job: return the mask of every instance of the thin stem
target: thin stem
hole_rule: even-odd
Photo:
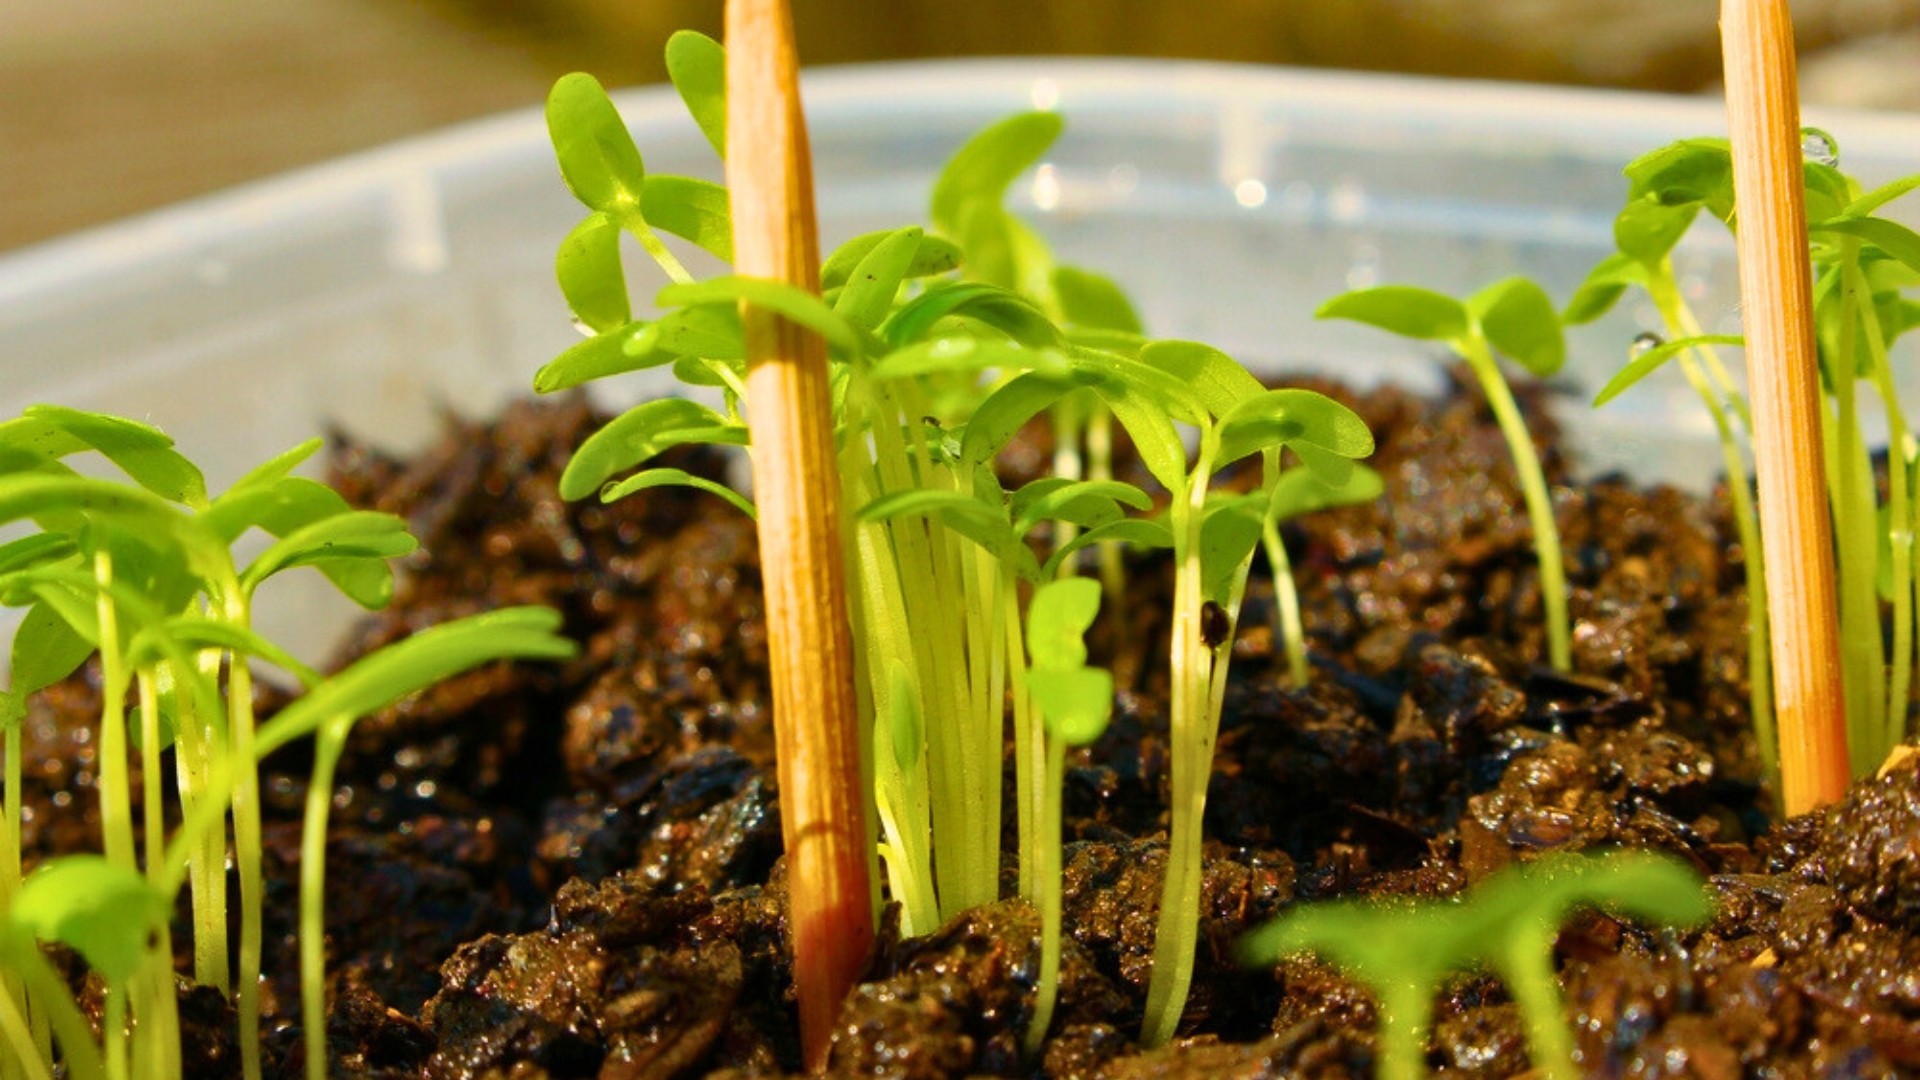
[[[628,230],[675,284],[690,284],[696,280],[693,276],[649,226],[638,218],[637,214],[624,222]]]
[[[4,946],[8,961],[27,987],[37,1013],[36,1024],[44,1020],[58,1038],[63,1065],[70,1080],[107,1080],[108,1068],[101,1046],[95,1040],[89,1022],[82,1016],[62,978],[42,954],[31,936],[21,932]],[[52,1061],[52,1046],[42,1044],[40,1052],[44,1060]]]
[[[27,1080],[54,1080],[44,1060],[35,1051],[35,1038],[17,1000],[12,993],[0,993],[0,1036],[4,1037],[5,1049],[12,1051],[6,1058],[0,1058],[0,1077],[23,1077]],[[14,978],[9,974],[8,983],[15,982]]]
[[[1045,736],[1043,797],[1038,827],[1041,833],[1038,846],[1040,880],[1055,883],[1054,887],[1040,889],[1037,899],[1041,916],[1041,960],[1035,1008],[1024,1039],[1024,1050],[1030,1056],[1036,1054],[1045,1041],[1057,1000],[1061,945],[1062,889],[1058,887],[1062,874],[1061,840],[1065,744],[1063,739],[1050,733]]]
[[[1710,370],[1725,371],[1710,346],[1685,350],[1677,359],[1683,375],[1703,403],[1715,427],[1744,563],[1743,584],[1747,602],[1749,706],[1752,729],[1770,787],[1780,791],[1778,735],[1773,711],[1770,630],[1764,579],[1764,552],[1747,464],[1721,395],[1728,394],[1727,402],[1739,400],[1727,389],[1718,390],[1702,372],[1696,356],[1704,358]],[[1674,281],[1670,262],[1665,261],[1646,286],[1671,336],[1699,336],[1699,325]],[[1750,422],[1743,411],[1735,410],[1744,426]]]
[[[1298,594],[1291,570],[1290,560],[1281,537],[1277,520],[1270,513],[1262,521],[1262,544],[1270,567],[1274,606],[1274,632],[1285,657],[1292,686],[1303,688],[1309,683],[1309,668]]]
[[[1550,664],[1557,671],[1571,671],[1571,651],[1568,591],[1556,521],[1548,486],[1530,433],[1514,399],[1484,339],[1476,333],[1459,343],[1482,388],[1511,452],[1531,523],[1548,640]]]
[[[1876,517],[1869,453],[1860,423],[1854,372],[1859,308],[1843,281],[1842,318],[1833,368],[1845,379],[1832,395],[1834,406],[1829,446],[1833,456],[1832,520],[1836,523],[1837,589],[1848,757],[1854,769],[1867,769],[1879,760],[1873,754],[1881,733],[1885,667],[1877,589],[1877,542],[1870,524]]]
[[[96,602],[102,691],[99,762],[99,782],[104,853],[111,862],[132,870],[138,867],[133,836],[130,785],[129,741],[126,726],[126,675],[120,646],[117,613],[110,594],[113,578],[112,558],[104,548],[94,556],[94,577],[99,587]]]
[[[327,1080],[327,1045],[325,983],[325,935],[324,916],[326,843],[336,766],[344,744],[346,731],[328,723],[317,735],[314,751],[315,758],[307,793],[302,832],[299,892],[299,945],[302,1023],[305,1030],[305,1070],[308,1080]]]
[[[162,807],[161,724],[158,682],[149,666],[136,675],[141,695],[140,709],[142,742],[142,833],[144,845],[144,862],[148,880],[157,883],[161,873],[164,842],[164,813]]]
[[[241,904],[237,1018],[244,1080],[261,1080],[260,1011],[259,1000],[263,942],[263,880],[261,866],[262,842],[251,671],[244,656],[232,655],[228,664],[228,730],[231,760],[237,763],[232,772],[232,806],[235,858],[238,871]],[[224,618],[233,625],[245,628],[251,625],[248,598],[236,582],[226,582]]]
[[[1197,948],[1202,860],[1202,830],[1212,752],[1205,713],[1210,687],[1212,653],[1202,644],[1201,615],[1204,600],[1199,541],[1206,478],[1210,473],[1209,434],[1204,433],[1200,461],[1191,474],[1188,491],[1175,492],[1172,506],[1176,572],[1171,638],[1170,767],[1171,793],[1169,845],[1141,1041],[1150,1048],[1167,1043],[1177,1031],[1190,986]]]
[[[1049,872],[1044,865],[1049,837],[1057,844],[1057,806],[1055,832],[1047,832],[1046,815],[1049,801],[1058,797],[1058,781],[1047,778],[1049,738],[1027,688],[1027,668],[1016,586],[1011,575],[1007,575],[1001,605],[1007,653],[1011,659],[1016,801],[1019,835],[1019,895],[1030,901],[1041,901],[1059,889],[1058,871]]]
[[[1892,601],[1893,639],[1881,735],[1860,768],[1871,767],[1884,759],[1905,736],[1914,654],[1914,548],[1912,491],[1913,477],[1912,435],[1899,402],[1898,393],[1872,293],[1859,261],[1859,241],[1848,237],[1843,244],[1842,270],[1849,293],[1860,298],[1858,308],[1870,360],[1872,382],[1882,401],[1888,427],[1888,534]]]

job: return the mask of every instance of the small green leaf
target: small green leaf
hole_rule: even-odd
[[[324,446],[324,440],[318,436],[303,442],[251,469],[220,496],[212,501],[215,506],[238,495],[260,488],[271,486],[291,474],[293,470],[310,458]]]
[[[637,491],[662,486],[674,486],[687,487],[716,495],[739,509],[750,518],[757,518],[757,510],[747,498],[731,488],[706,478],[697,476],[677,468],[659,467],[641,471],[617,483],[610,484],[601,491],[601,501],[611,503]]]
[[[9,694],[23,704],[26,697],[58,682],[74,672],[95,650],[94,641],[76,630],[65,618],[43,600],[30,606],[16,629],[12,644]],[[8,721],[0,717],[0,729],[8,725]]]
[[[1088,546],[1106,542],[1121,543],[1156,549],[1172,548],[1174,541],[1171,531],[1163,521],[1135,518],[1126,518],[1082,532],[1068,543],[1057,548],[1040,570],[1039,580],[1054,580],[1062,564]]]
[[[1016,342],[1035,348],[1061,348],[1065,343],[1062,333],[1030,300],[1010,290],[982,282],[959,282],[936,285],[901,307],[885,323],[881,332],[891,346],[897,348],[928,337],[943,318],[964,318],[1000,331]]]
[[[730,307],[741,302],[773,312],[821,335],[832,347],[847,355],[858,355],[864,343],[852,324],[837,314],[819,297],[799,287],[772,280],[729,275],[694,283],[669,285],[661,290],[656,301],[661,308],[706,305],[725,305]]]
[[[1636,354],[1631,361],[1611,378],[1594,399],[1593,406],[1597,408],[1607,403],[1681,352],[1704,345],[1721,345],[1744,346],[1744,338],[1737,335],[1704,335],[1678,339],[1652,347]]]
[[[929,215],[935,226],[951,236],[961,237],[962,218],[970,204],[1001,205],[1008,187],[1025,170],[1035,164],[1059,136],[1065,124],[1057,114],[1049,112],[1030,112],[1009,117],[976,134],[951,158],[934,184]]]
[[[1366,457],[1376,449],[1373,436],[1363,420],[1350,408],[1316,392],[1294,387],[1263,391],[1247,398],[1221,419],[1216,466],[1223,466],[1262,449],[1292,447],[1311,468],[1324,472],[1329,457],[1344,461]],[[1323,477],[1332,483],[1341,483],[1350,470],[1333,463],[1335,475]]]
[[[1857,197],[1857,190],[1850,180],[1835,167],[1808,159],[1803,164],[1803,177],[1805,189],[1805,212],[1807,221],[1822,221],[1841,214]]]
[[[1809,232],[1815,234],[1831,233],[1854,237],[1867,242],[1909,268],[1920,271],[1920,233],[1896,222],[1875,217],[1835,217],[1810,226]]]
[[[624,326],[605,331],[570,347],[538,370],[533,381],[534,392],[545,394],[573,388],[603,377],[659,365],[671,359],[671,354],[657,353],[629,354],[627,346],[639,329],[641,324],[630,323]]]
[[[1170,340],[1148,342],[1139,353],[1140,362],[1164,372],[1188,388],[1213,417],[1223,417],[1266,389],[1240,363],[1221,351],[1197,342]]]
[[[1647,265],[1628,255],[1616,252],[1603,259],[1589,273],[1561,313],[1561,321],[1569,326],[1590,323],[1610,310],[1630,285],[1645,285],[1648,273]]]
[[[154,948],[155,937],[166,925],[168,906],[136,869],[115,865],[100,855],[80,854],[53,859],[26,879],[12,905],[10,918],[45,941],[62,943],[74,949],[113,987],[122,991]]]
[[[1045,583],[1036,589],[1030,601],[1027,623],[1027,645],[1034,671],[1052,674],[1084,667],[1087,657],[1084,636],[1097,618],[1102,599],[1102,587],[1096,579],[1081,577],[1069,577]]]
[[[1697,138],[1677,142],[1644,155],[1628,165],[1624,171],[1630,182],[1629,201],[1651,196],[1668,205],[1700,203],[1719,220],[1727,221],[1733,212],[1733,185],[1729,143],[1723,138]]]
[[[1464,338],[1469,331],[1469,317],[1466,308],[1456,300],[1429,290],[1408,286],[1389,285],[1360,290],[1340,295],[1322,304],[1316,312],[1316,317],[1350,319],[1414,339],[1456,341]]]
[[[839,288],[848,282],[855,267],[879,244],[895,234],[898,230],[882,230],[861,235],[845,242],[832,253],[823,265],[821,273],[823,289]],[[919,278],[947,273],[959,267],[962,259],[960,248],[947,239],[922,233],[913,257],[905,274],[906,278]]]
[[[969,470],[993,459],[1031,419],[1077,387],[1073,381],[1054,375],[1028,371],[1003,384],[980,403],[962,431],[960,458],[962,470]]]
[[[1105,403],[1127,432],[1149,473],[1165,488],[1176,495],[1186,490],[1188,462],[1186,447],[1166,409],[1137,387],[1118,381],[1100,384],[1096,387]]]
[[[834,310],[856,325],[871,330],[878,328],[888,315],[900,287],[918,251],[922,230],[910,226],[889,234],[871,248],[850,273],[834,305]]]
[[[1052,286],[1064,320],[1069,326],[1134,334],[1143,334],[1142,323],[1132,304],[1120,287],[1109,278],[1094,272],[1070,266],[1059,266],[1053,271]]]
[[[195,508],[207,505],[205,482],[200,470],[174,448],[173,440],[154,427],[124,418],[50,405],[35,405],[25,409],[22,419],[50,424],[85,447],[101,453],[143,488],[170,501]]]
[[[56,533],[36,533],[0,545],[0,576],[69,558],[79,551],[71,537]]]
[[[1686,233],[1701,208],[1698,203],[1666,204],[1655,195],[1650,194],[1627,203],[1615,220],[1613,229],[1616,246],[1621,253],[1649,266],[1658,265]]]
[[[1890,182],[1859,197],[1845,207],[1841,214],[1847,217],[1864,217],[1880,207],[1905,195],[1920,187],[1920,173]]]
[[[576,197],[590,209],[607,212],[623,222],[639,210],[645,174],[642,158],[625,124],[598,81],[585,73],[571,73],[560,78],[550,92],[546,108],[546,120],[564,181]]]
[[[1049,731],[1068,746],[1084,746],[1096,741],[1107,728],[1113,706],[1114,684],[1112,675],[1105,669],[1084,667],[1068,671],[1053,672],[1030,683],[1030,691]]]
[[[1011,342],[961,333],[924,340],[892,351],[876,363],[868,373],[869,378],[877,382],[934,375],[964,376],[995,369],[1004,377],[1023,372],[1032,372],[1054,379],[1066,379],[1072,374],[1066,355],[1051,349],[1032,349]]]
[[[640,464],[672,446],[691,443],[747,444],[746,428],[727,419],[705,405],[679,398],[664,398],[643,403],[626,412],[590,435],[569,460],[558,487],[561,497],[572,502],[598,492],[615,475]]]
[[[612,215],[602,211],[591,214],[574,227],[560,245],[556,258],[556,278],[569,308],[582,323],[596,332],[606,332],[626,325],[632,318],[619,247],[623,231],[620,222]]]
[[[648,178],[641,197],[642,215],[651,227],[688,240],[724,262],[732,263],[730,200],[726,188],[710,181],[675,175],[657,175]]]
[[[406,521],[395,515],[372,511],[349,511],[315,521],[292,531],[272,545],[249,565],[241,575],[241,587],[249,593],[268,577],[294,567],[351,560],[382,560],[408,555],[419,547],[418,540],[407,531]]]
[[[696,123],[715,152],[723,158],[726,154],[726,57],[724,47],[711,38],[692,30],[680,30],[670,36],[665,47],[665,64],[669,77]]]
[[[737,306],[724,304],[703,304],[670,312],[653,322],[640,326],[624,347],[628,355],[651,366],[660,362],[661,354],[669,356],[690,356],[728,362],[745,362],[743,333]]]
[[[468,669],[503,659],[566,660],[576,654],[578,647],[557,633],[561,625],[560,614],[548,608],[516,607],[465,618],[424,630],[362,657],[283,709],[257,731],[256,750],[261,759],[293,740],[313,735],[323,725],[357,718]]]
[[[1065,521],[1084,529],[1095,528],[1125,516],[1119,506],[1126,505],[1142,511],[1151,508],[1151,498],[1137,487],[1120,481],[1102,480],[1073,481],[1062,477],[1050,477],[1027,484],[1015,495],[1009,505],[1016,533],[1023,536],[1041,522],[1049,520]]]
[[[1504,280],[1478,292],[1468,302],[1469,310],[1476,316],[1482,333],[1491,345],[1538,377],[1548,377],[1558,372],[1565,363],[1566,355],[1564,336],[1555,305],[1543,288],[1528,279],[1516,277]]]
[[[1273,485],[1268,504],[1268,517],[1277,522],[1329,508],[1373,502],[1384,494],[1384,480],[1378,472],[1365,466],[1356,465],[1350,478],[1344,485],[1330,485],[1308,469],[1290,469],[1283,472]]]
[[[1260,541],[1262,528],[1261,514],[1245,500],[1222,500],[1208,505],[1202,521],[1199,551],[1204,598],[1226,607],[1233,591],[1234,581]]]
[[[979,545],[997,558],[1013,549],[1014,540],[1003,510],[985,505],[976,498],[958,492],[922,489],[913,489],[883,495],[870,501],[860,509],[856,519],[862,522],[879,522],[915,516],[930,518]]]

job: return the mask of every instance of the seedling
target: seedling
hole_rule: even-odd
[[[1667,856],[1625,851],[1596,856],[1564,856],[1506,868],[1462,898],[1418,902],[1334,901],[1303,906],[1242,939],[1238,952],[1244,965],[1271,965],[1287,954],[1317,952],[1372,989],[1378,1009],[1378,1075],[1385,1080],[1416,1080],[1423,1075],[1433,999],[1451,975],[1484,967],[1498,975],[1525,1018],[1534,1065],[1554,1080],[1579,1080],[1552,964],[1553,944],[1566,917],[1576,908],[1594,906],[1646,922],[1687,929],[1711,918],[1714,906],[1698,875]]]
[[[1047,1033],[1057,998],[1061,940],[1061,809],[1066,747],[1087,745],[1099,738],[1109,720],[1113,703],[1113,678],[1108,671],[1087,665],[1083,638],[1100,609],[1100,586],[1086,578],[1066,578],[1045,583],[1036,591],[1028,615],[1027,642],[1036,679],[1033,685],[1034,704],[1044,723],[1046,761],[1039,829],[1039,880],[1048,884],[1037,891],[1042,917],[1042,955],[1035,1010],[1025,1038],[1025,1051],[1036,1054]]]
[[[1425,289],[1395,285],[1359,290],[1330,299],[1317,310],[1318,317],[1352,319],[1410,338],[1448,342],[1464,359],[1480,384],[1511,451],[1531,523],[1545,617],[1550,662],[1556,670],[1571,670],[1571,646],[1567,585],[1551,497],[1533,442],[1494,354],[1499,351],[1541,379],[1557,373],[1566,360],[1564,337],[1555,307],[1542,288],[1523,278],[1511,278],[1487,287],[1463,302]]]
[[[1374,470],[1356,464],[1352,478],[1342,487],[1330,487],[1307,469],[1289,469],[1281,475],[1261,509],[1261,544],[1269,565],[1274,598],[1274,637],[1286,658],[1289,677],[1295,687],[1306,687],[1309,677],[1305,635],[1291,562],[1281,537],[1280,525],[1287,520],[1318,510],[1370,502],[1384,494],[1384,481]]]
[[[1877,765],[1906,734],[1920,604],[1916,606],[1913,531],[1920,516],[1920,453],[1898,398],[1888,351],[1895,340],[1920,322],[1920,308],[1905,293],[1920,282],[1920,235],[1873,212],[1920,186],[1920,176],[1904,178],[1867,193],[1838,167],[1838,144],[1825,132],[1807,129],[1808,158],[1802,165],[1808,200],[1809,240],[1816,279],[1813,311],[1820,352],[1829,499],[1834,525],[1851,769],[1856,776]],[[1780,753],[1769,701],[1758,696],[1767,683],[1766,613],[1761,577],[1760,539],[1742,457],[1732,438],[1732,420],[1749,427],[1747,404],[1712,350],[1715,345],[1743,345],[1740,336],[1704,334],[1674,283],[1669,252],[1702,212],[1733,226],[1732,158],[1725,139],[1685,139],[1643,156],[1628,166],[1629,202],[1615,228],[1621,252],[1598,265],[1567,308],[1569,321],[1597,317],[1630,285],[1644,286],[1676,339],[1644,349],[1602,391],[1595,404],[1608,401],[1673,359],[1707,406],[1720,435],[1747,559],[1755,732],[1763,758],[1777,777]],[[1854,386],[1865,379],[1881,403],[1890,446],[1886,503],[1878,505]],[[1881,626],[1882,600],[1893,618],[1890,628]]]

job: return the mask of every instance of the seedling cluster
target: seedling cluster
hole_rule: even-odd
[[[0,1078],[45,1078],[58,1060],[78,1080],[166,1080],[182,1076],[169,919],[178,890],[191,887],[195,981],[237,995],[241,1060],[249,1080],[261,1076],[258,994],[262,960],[261,841],[257,764],[272,749],[311,735],[317,747],[303,848],[300,932],[304,1020],[310,1033],[324,1031],[321,905],[326,817],[334,764],[354,720],[447,676],[497,658],[562,658],[574,647],[555,634],[557,615],[537,608],[500,611],[429,630],[368,656],[326,679],[253,631],[251,615],[256,589],[284,570],[312,566],[364,607],[383,606],[393,591],[387,560],[417,546],[398,517],[351,509],[332,488],[292,473],[320,444],[311,440],[257,467],[219,497],[209,497],[201,472],[159,431],[129,420],[41,405],[0,426],[0,524],[31,523],[38,530],[0,546],[0,603],[26,609],[11,650],[11,683],[0,697],[5,773],[0,782],[0,993]],[[98,788],[104,851],[52,859],[22,882],[22,724],[29,695],[66,677],[95,655],[99,665]],[[70,945],[105,981],[108,989],[100,1041],[39,949],[39,940]],[[306,693],[256,729],[253,701],[253,664],[275,667]],[[228,840],[239,881],[238,958],[228,956]],[[94,453],[119,469],[122,479],[93,479],[76,472],[65,459]],[[264,551],[243,564],[232,554],[235,540],[255,529],[271,538]],[[163,753],[172,748],[179,805],[163,807]],[[324,1077],[324,1038],[309,1038],[309,1075]],[[130,791],[137,768],[144,800],[136,813]],[[169,816],[181,822],[170,839],[163,828]]]
[[[1266,388],[1226,354],[1194,342],[1149,340],[1120,290],[1094,273],[1057,265],[1035,233],[1004,208],[1007,187],[1044,154],[1062,128],[1054,114],[1022,114],[984,131],[956,154],[935,185],[930,214],[938,236],[913,227],[856,237],[824,260],[821,297],[771,282],[728,276],[688,282],[677,259],[655,257],[672,282],[656,296],[657,318],[632,319],[616,245],[622,228],[655,252],[654,229],[683,237],[724,260],[730,247],[723,200],[699,182],[650,175],[597,82],[573,75],[557,84],[547,110],[564,179],[591,213],[560,248],[556,273],[576,317],[595,334],[544,367],[535,387],[551,392],[624,371],[669,365],[683,385],[718,393],[720,409],[674,397],[637,406],[591,437],[566,469],[562,494],[611,500],[656,483],[692,483],[752,512],[741,495],[644,462],[666,447],[698,442],[748,447],[739,304],[766,307],[820,334],[831,351],[840,490],[851,517],[847,534],[863,725],[870,739],[880,858],[907,933],[926,933],[959,912],[999,898],[1003,734],[1011,712],[1021,895],[1058,915],[1058,777],[1064,745],[1093,737],[1112,681],[1060,642],[1062,628],[1092,621],[1087,590],[1040,587],[1077,571],[1080,551],[1121,544],[1171,549],[1176,574],[1172,633],[1173,831],[1145,1039],[1164,1043],[1180,1020],[1197,944],[1201,826],[1231,642],[1253,555],[1264,535],[1277,553],[1279,518],[1379,488],[1353,461],[1373,451],[1372,435],[1352,411],[1313,391]],[[673,79],[716,150],[723,53],[716,43],[683,33],[668,46]],[[1070,470],[1005,490],[995,461],[1019,432],[1043,412],[1052,416]],[[1110,431],[1116,421],[1132,440],[1158,492],[1111,479]],[[1215,492],[1215,474],[1243,460],[1258,464],[1254,493]]]
[[[1010,729],[1020,893],[1042,913],[1042,966],[1028,1049],[1045,1040],[1060,965],[1061,779],[1067,749],[1099,738],[1113,704],[1113,676],[1089,663],[1084,638],[1102,609],[1119,610],[1126,547],[1168,550],[1175,574],[1170,642],[1170,842],[1142,1040],[1157,1045],[1176,1035],[1198,947],[1202,824],[1232,645],[1254,554],[1263,548],[1274,575],[1276,627],[1292,682],[1309,680],[1306,644],[1279,524],[1297,515],[1381,496],[1371,434],[1354,412],[1315,392],[1264,386],[1233,359],[1203,343],[1150,339],[1128,299],[1104,276],[1057,263],[1038,235],[1005,207],[1008,188],[1062,133],[1056,115],[1027,113],[987,129],[957,153],[934,186],[929,223],[848,240],[822,262],[822,294],[742,275],[696,278],[662,234],[731,261],[729,192],[701,178],[653,175],[597,82],[574,74],[556,84],[546,111],[563,179],[589,212],[560,244],[555,274],[585,339],[540,369],[534,387],[547,393],[646,368],[667,368],[694,395],[639,404],[590,437],[564,471],[562,495],[611,501],[656,485],[690,485],[753,515],[750,496],[651,460],[671,447],[705,443],[756,451],[748,422],[743,303],[818,333],[831,354],[832,419],[862,723],[886,890],[910,935],[999,897],[1002,774]],[[254,591],[281,570],[311,566],[368,608],[392,595],[387,561],[415,546],[398,518],[353,510],[325,486],[293,474],[317,442],[267,461],[218,497],[162,433],[130,421],[44,405],[0,426],[0,523],[30,522],[37,531],[0,546],[0,602],[25,609],[0,707],[0,1037],[0,1080],[171,1078],[181,1074],[167,919],[179,889],[192,890],[195,980],[237,995],[245,1075],[260,1076],[257,990],[261,962],[259,761],[279,745],[312,736],[316,749],[302,852],[300,961],[310,1077],[325,1076],[321,917],[326,821],[335,767],[355,719],[461,670],[497,659],[569,656],[552,612],[512,609],[422,632],[324,678],[252,630]],[[1548,377],[1565,362],[1564,326],[1597,318],[1631,288],[1647,293],[1668,340],[1643,339],[1597,404],[1675,359],[1718,431],[1748,570],[1753,718],[1762,753],[1774,764],[1758,525],[1743,466],[1748,407],[1715,350],[1739,339],[1704,333],[1675,278],[1670,253],[1703,210],[1732,225],[1732,171],[1724,142],[1689,139],[1635,161],[1611,254],[1561,311],[1537,284],[1510,278],[1462,300],[1399,284],[1334,297],[1319,312],[1452,347],[1475,375],[1509,445],[1534,534],[1549,664],[1572,666],[1569,598],[1550,495],[1527,426],[1495,357]],[[1836,167],[1832,139],[1814,132],[1806,165],[1829,460],[1855,772],[1867,770],[1907,733],[1920,596],[1913,532],[1920,521],[1920,447],[1897,400],[1888,347],[1920,321],[1920,236],[1874,212],[1920,185],[1920,176],[1865,193]],[[1696,880],[1663,861],[1622,855],[1511,872],[1464,900],[1400,909],[1338,904],[1307,909],[1249,939],[1249,958],[1318,949],[1370,980],[1381,997],[1383,1075],[1417,1077],[1432,992],[1450,971],[1491,966],[1526,1013],[1536,1058],[1555,1077],[1571,1068],[1549,964],[1554,932],[1570,906],[1598,903],[1681,925],[1707,910]],[[20,768],[26,700],[98,656],[101,853],[58,858],[22,881]],[[725,52],[709,38],[680,33],[667,45],[670,76],[714,150],[726,154]],[[39,947],[47,940],[72,946],[110,987],[98,1039]],[[1057,444],[1054,475],[1010,487],[1000,458],[1016,436],[1044,415]],[[620,237],[631,236],[667,277],[648,318],[634,317]],[[1855,384],[1878,396],[1890,434],[1887,495],[1877,499]],[[253,716],[254,667],[275,667],[306,693],[262,725]],[[1112,445],[1124,431],[1152,482],[1144,488],[1114,479]],[[227,956],[229,842],[239,877],[239,954]],[[65,462],[84,453],[105,458],[122,478],[88,479]],[[173,750],[179,805],[162,806],[163,751]],[[243,564],[234,542],[255,529],[270,537],[264,552]],[[1216,483],[1234,465],[1243,482],[1230,493]]]

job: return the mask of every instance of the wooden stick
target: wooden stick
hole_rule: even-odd
[[[1767,596],[1770,611],[1784,809],[1791,816],[1843,797],[1849,776],[1830,516],[1827,502],[1802,171],[1802,148],[1792,27],[1787,0],[1723,0],[1720,19],[1736,199],[1737,239]]]
[[[743,308],[754,487],[771,657],[772,701],[803,1058],[809,1071],[824,1070],[839,1006],[864,969],[874,933],[867,827],[826,354],[823,340],[771,312]],[[727,175],[731,198],[736,271],[819,291],[819,256],[809,149],[800,102],[791,13],[785,0],[728,0],[725,11],[728,100]]]

